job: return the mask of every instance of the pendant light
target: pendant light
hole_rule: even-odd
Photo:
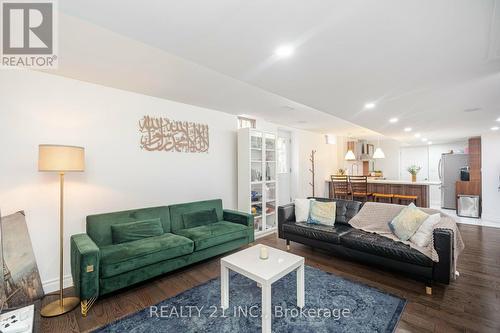
[[[355,154],[354,154],[353,150],[349,149],[346,154],[345,156],[345,160],[350,161],[356,160]]]
[[[384,159],[385,157],[385,155],[383,151],[380,147],[380,137],[378,137],[378,146],[375,151],[373,155],[373,158],[376,159]]]

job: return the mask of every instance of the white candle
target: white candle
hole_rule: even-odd
[[[268,251],[267,247],[263,246],[260,249],[260,258],[263,259],[268,259]]]

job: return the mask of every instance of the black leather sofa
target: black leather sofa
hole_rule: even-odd
[[[434,246],[439,256],[439,263],[434,262],[428,257],[404,244],[373,233],[366,232],[352,227],[348,223],[351,218],[358,213],[362,206],[361,202],[346,200],[336,200],[336,220],[334,226],[314,225],[295,221],[295,208],[294,203],[278,207],[278,231],[279,237],[286,240],[288,249],[291,241],[300,243],[328,251],[329,253],[376,266],[403,273],[415,279],[426,282],[426,292],[431,295],[433,282],[449,284],[453,272],[453,231],[446,229],[435,229],[434,234]],[[330,199],[314,198],[321,201],[333,201]]]

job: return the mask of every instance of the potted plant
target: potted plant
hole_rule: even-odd
[[[421,169],[421,167],[420,166],[412,165],[408,167],[407,170],[411,175],[412,177],[412,182],[416,182],[416,178],[418,173]]]

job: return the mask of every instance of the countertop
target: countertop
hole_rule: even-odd
[[[374,179],[368,179],[367,183],[378,184],[376,183],[388,184],[392,184],[413,185],[422,185],[426,186],[433,185],[441,185],[441,182],[437,181],[419,181],[413,182],[410,180],[394,180],[382,179],[378,180]]]
[[[367,183],[374,184],[387,184],[408,185],[418,185],[422,186],[441,185],[441,182],[437,181],[421,181],[413,182],[410,180],[399,180],[379,179],[368,179]]]

